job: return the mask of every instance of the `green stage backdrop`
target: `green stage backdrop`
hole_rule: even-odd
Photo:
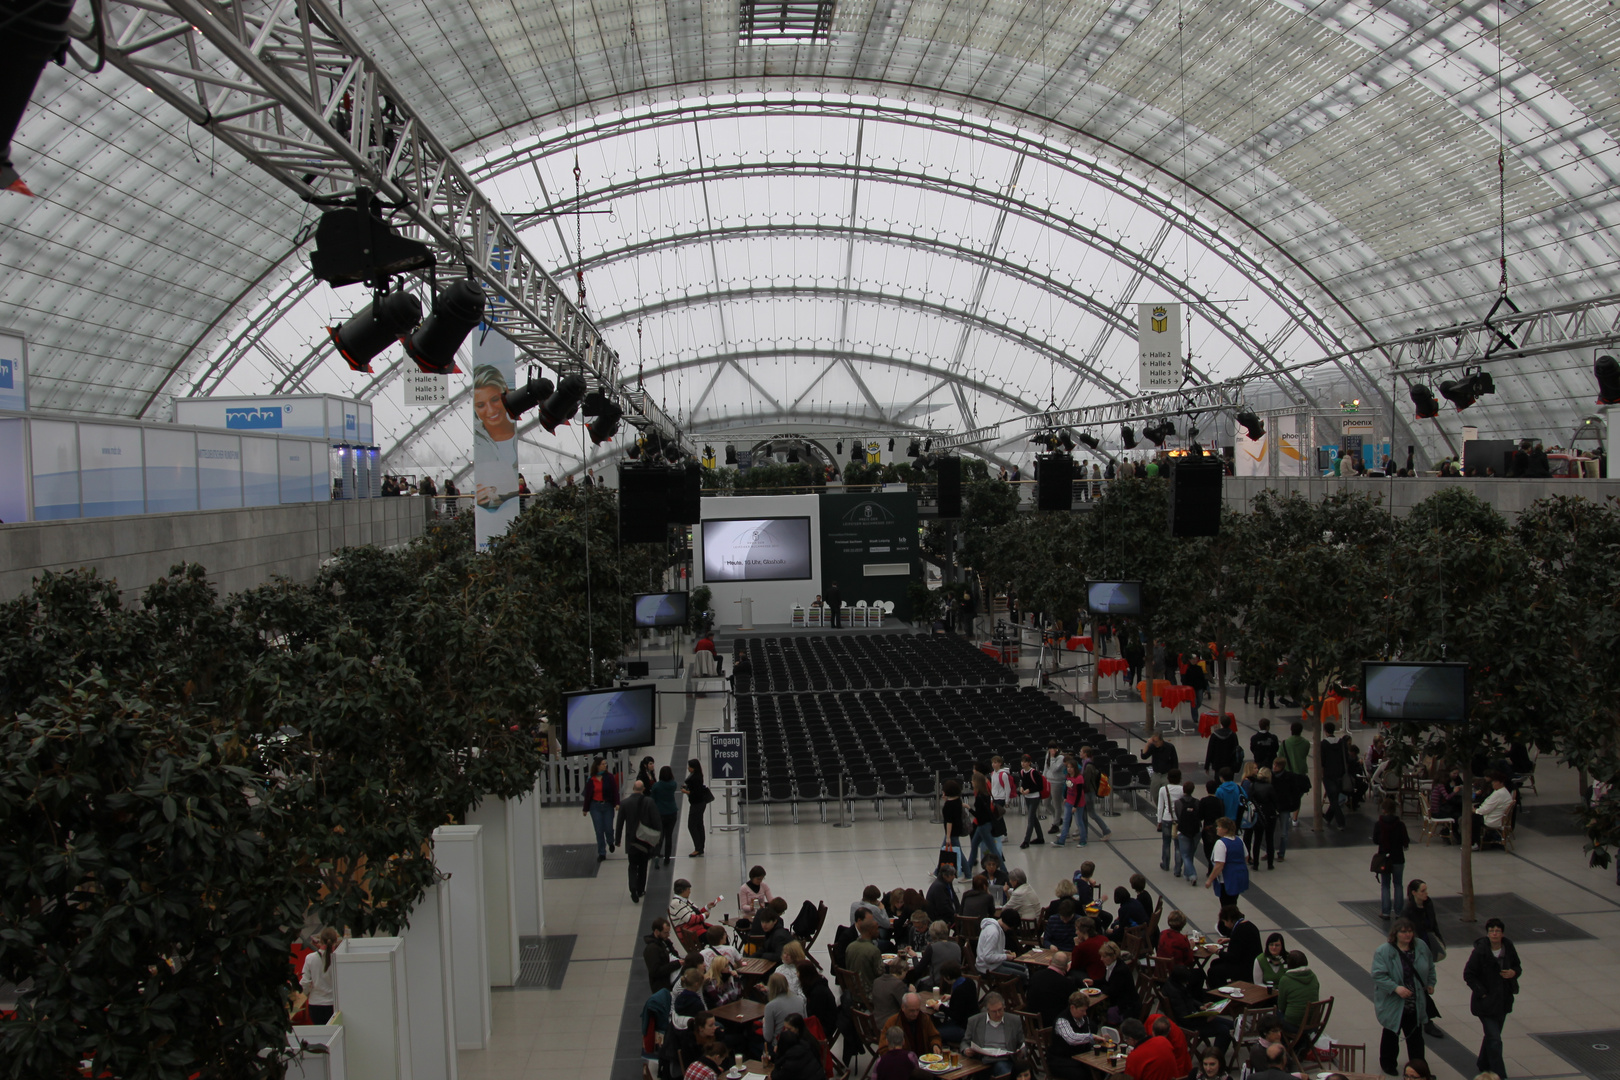
[[[911,617],[907,595],[908,584],[922,575],[916,495],[910,492],[862,494],[821,494],[822,581],[820,591],[824,593],[831,581],[838,580],[844,605],[851,606],[861,600],[894,602],[894,617],[908,621]]]

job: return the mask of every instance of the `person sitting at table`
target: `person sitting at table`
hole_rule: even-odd
[[[855,973],[869,1002],[872,985],[884,972],[882,953],[876,942],[879,932],[879,927],[869,911],[862,910],[857,912],[855,927],[858,939],[850,944],[845,951],[845,968]]]
[[[807,1012],[807,1003],[803,997],[792,992],[784,975],[779,971],[771,974],[766,984],[768,997],[762,1020],[762,1034],[767,1044],[774,1042],[783,1019],[794,1014],[802,1016]]]
[[[1075,923],[1077,943],[1071,955],[1071,978],[1091,979],[1100,982],[1103,975],[1103,964],[1101,960],[1101,949],[1109,940],[1097,930],[1093,921],[1088,918],[1078,918]]]
[[[960,1043],[964,1036],[967,1024],[979,1008],[978,983],[964,974],[959,964],[947,962],[940,967],[940,989],[949,994],[949,1001],[944,1015],[935,1020],[943,1041],[952,1044]]]
[[[1051,1023],[1052,1031],[1046,1055],[1048,1075],[1054,1080],[1091,1080],[1091,1068],[1075,1058],[1092,1051],[1094,1038],[1088,1019],[1089,999],[1082,991],[1073,990],[1068,997],[1066,1010]]]
[[[1250,1073],[1257,1072],[1265,1068],[1269,1053],[1273,1047],[1283,1045],[1284,1034],[1280,1019],[1274,1015],[1262,1017],[1259,1023],[1256,1036],[1248,1048],[1246,1072]]]
[[[756,929],[763,940],[759,945],[757,955],[761,958],[779,962],[781,958],[781,950],[789,941],[794,940],[791,932],[782,924],[780,915],[773,907],[767,906],[756,915]]]
[[[1101,887],[1094,879],[1095,863],[1089,860],[1083,862],[1073,876],[1073,881],[1076,891],[1075,895],[1077,903],[1081,909],[1101,900]]]
[[[708,1009],[702,993],[706,978],[706,971],[700,966],[684,967],[680,977],[680,988],[675,994],[671,1006],[670,1025],[676,1036],[677,1048],[689,1057],[700,1049],[701,1044],[694,1041],[694,1036],[701,1026],[696,1019]]]
[[[775,897],[765,880],[766,872],[763,867],[756,865],[749,870],[748,879],[738,890],[738,912],[735,922],[739,930],[748,930],[754,915]]]
[[[1109,940],[1101,947],[1100,956],[1103,966],[1103,977],[1094,983],[1109,998],[1108,1015],[1111,1023],[1117,1023],[1121,1018],[1136,1017],[1141,1010],[1135,975],[1131,964],[1123,959],[1119,946]]]
[[[878,1057],[872,1070],[873,1080],[926,1080],[931,1075],[919,1067],[917,1053],[904,1045],[904,1035],[897,1029],[892,1027],[885,1030],[880,1038]]]
[[[988,890],[995,902],[997,911],[1006,905],[1011,884],[1009,872],[1002,866],[1000,858],[991,851],[983,856],[980,865],[988,883]]]
[[[1037,922],[1040,915],[1040,903],[1034,889],[1029,885],[1026,871],[1020,868],[1014,868],[1009,873],[1008,878],[1010,887],[1007,895],[1006,906],[1011,907],[1017,911],[1022,919],[1029,922]]]
[[[1055,948],[1067,952],[1072,951],[1076,940],[1075,921],[1075,903],[1071,898],[1058,902],[1055,910],[1048,916],[1041,943],[1043,948]]]
[[[1171,1025],[1167,1019],[1160,1017],[1152,1034],[1141,1021],[1132,1017],[1120,1024],[1120,1043],[1131,1048],[1125,1064],[1126,1075],[1134,1080],[1178,1080],[1179,1076],[1175,1069],[1174,1052],[1167,1036]]]
[[[954,882],[957,876],[955,868],[950,866],[940,866],[935,880],[930,885],[926,894],[927,911],[932,919],[951,923],[959,912],[959,901],[954,889]]]
[[[723,927],[711,926],[704,936],[704,946],[700,953],[705,966],[709,965],[716,956],[723,956],[730,960],[734,969],[743,962],[742,953],[727,941],[726,933]]]
[[[1223,1055],[1216,1050],[1206,1049],[1201,1056],[1198,1072],[1189,1080],[1233,1080],[1230,1074],[1225,1068]]]
[[[1273,932],[1265,940],[1264,948],[1255,961],[1252,980],[1256,984],[1275,989],[1283,973],[1287,968],[1287,952],[1284,938],[1281,933]]]
[[[1286,1066],[1287,1060],[1287,1048],[1279,1042],[1270,1046],[1265,1050],[1263,1059],[1257,1062],[1250,1062],[1255,1067],[1249,1075],[1249,1080],[1295,1080],[1294,1074],[1289,1072]]]
[[[732,970],[729,960],[723,956],[716,956],[709,966],[703,992],[707,1007],[711,1009],[730,1003],[741,997],[742,990],[741,983]]]
[[[670,989],[681,968],[681,954],[673,942],[669,919],[661,915],[653,920],[650,933],[644,936],[645,945],[643,955],[644,964],[647,970],[651,990]]]
[[[954,963],[960,966],[962,959],[962,949],[960,944],[952,939],[949,925],[941,920],[929,925],[929,943],[922,951],[917,963],[910,973],[914,984],[920,989],[937,985],[939,981],[939,972],[946,963]]]
[[[807,1028],[804,1017],[799,1014],[791,1014],[783,1019],[774,1042],[770,1047],[768,1058],[770,1080],[826,1080],[822,1044]]]
[[[913,992],[902,997],[900,1011],[881,1021],[885,1037],[891,1032],[900,1032],[900,1046],[915,1054],[940,1052],[942,1045],[941,1036],[932,1019],[924,1009],[922,996]]]
[[[1221,952],[1208,965],[1206,985],[1217,986],[1237,980],[1246,980],[1252,975],[1254,963],[1262,951],[1260,934],[1258,929],[1234,903],[1222,907],[1218,922],[1218,929],[1223,935]]]
[[[807,1016],[818,1022],[830,1045],[839,1032],[840,1007],[837,998],[828,981],[811,961],[806,960],[798,966],[797,974],[800,992],[807,1002]]]
[[[997,910],[994,899],[990,893],[988,878],[981,872],[973,877],[969,888],[961,898],[959,909],[960,915],[981,919],[993,916]]]
[[[880,902],[884,896],[877,886],[869,884],[864,887],[861,899],[851,903],[849,919],[852,926],[855,922],[856,912],[863,909],[870,912],[881,930],[888,931],[892,925],[891,916]]]
[[[1319,979],[1309,968],[1306,955],[1300,950],[1292,950],[1287,953],[1286,962],[1287,967],[1277,984],[1277,997],[1276,1006],[1285,1034],[1291,1037],[1297,1034],[1310,1004],[1322,998]]]
[[[1507,776],[1499,771],[1489,775],[1491,790],[1473,814],[1473,845],[1479,851],[1487,844],[1501,845],[1501,832],[1515,795],[1507,788]]]
[[[798,966],[807,961],[808,957],[801,943],[796,939],[786,943],[783,947],[778,969],[788,981],[790,990],[795,993],[802,993],[797,971]]]
[[[684,1080],[721,1080],[726,1071],[725,1063],[731,1056],[726,1045],[717,1039],[712,1039],[697,1047],[684,1074]]]
[[[710,927],[705,919],[710,908],[697,905],[690,897],[692,884],[685,879],[677,879],[672,886],[672,896],[668,906],[668,914],[672,927],[677,933],[684,932],[694,935],[704,935]]]
[[[911,989],[902,976],[905,962],[897,958],[886,963],[884,972],[874,980],[871,988],[872,1016],[878,1023],[899,1013],[902,999]]]
[[[1116,908],[1116,916],[1111,936],[1113,940],[1122,942],[1126,930],[1145,927],[1148,916],[1140,903],[1125,885],[1115,887],[1113,898]]]
[[[1043,1027],[1051,1027],[1058,1016],[1066,1009],[1068,1000],[1075,988],[1068,976],[1070,955],[1059,950],[1051,955],[1048,965],[1037,968],[1031,972],[1029,985],[1026,995],[1026,1011],[1038,1013],[1041,1017]]]
[[[907,921],[907,929],[903,940],[895,943],[901,947],[901,951],[907,951],[911,954],[920,956],[930,942],[929,931],[931,921],[927,911],[920,908],[910,912]]]
[[[963,1044],[963,1055],[982,1059],[989,1067],[990,1077],[1003,1077],[1012,1075],[1014,1056],[1024,1047],[1023,1018],[1006,1010],[1005,1001],[1001,994],[992,991],[983,997],[984,1011],[972,1016],[968,1022]]]
[[[1019,928],[1020,920],[1016,911],[1009,908],[1002,911],[998,917],[981,919],[976,955],[976,965],[982,973],[995,972],[1027,978],[1027,969],[1013,959],[1009,944],[1011,937]]]
[[[1166,918],[1167,928],[1161,931],[1155,952],[1156,956],[1169,958],[1172,962],[1173,967],[1195,967],[1195,959],[1190,941],[1183,932],[1187,922],[1185,914],[1178,909],[1170,912]]]
[[[1195,967],[1179,967],[1172,970],[1169,977],[1161,987],[1162,999],[1171,1020],[1185,1032],[1189,1032],[1199,1039],[1213,1042],[1223,1054],[1232,1041],[1235,1028],[1234,1021],[1218,1015],[1197,1015],[1207,1010],[1207,1004],[1201,999],[1202,979]]]

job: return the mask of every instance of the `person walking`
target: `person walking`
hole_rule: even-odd
[[[1385,798],[1381,804],[1381,816],[1374,826],[1371,838],[1378,847],[1373,859],[1373,866],[1380,882],[1380,917],[1387,921],[1393,917],[1395,904],[1400,902],[1404,873],[1405,851],[1410,842],[1406,827],[1398,815],[1398,804],[1394,798]]]
[[[1277,736],[1270,731],[1270,719],[1263,717],[1257,720],[1258,731],[1249,740],[1251,760],[1261,767],[1272,767],[1280,752],[1281,743]]]
[[[1062,847],[1066,845],[1071,827],[1078,817],[1079,821],[1077,835],[1078,846],[1086,846],[1086,824],[1083,813],[1086,798],[1085,783],[1077,763],[1071,760],[1066,763],[1066,774],[1062,783],[1064,794],[1064,806],[1061,831],[1053,846]]]
[[[962,839],[969,831],[967,812],[962,800],[961,782],[954,777],[945,781],[942,786],[943,799],[941,805],[941,816],[943,831],[943,845],[952,849],[955,854],[957,876],[968,876],[968,862]]]
[[[648,867],[662,838],[662,821],[656,805],[640,779],[634,782],[632,793],[621,801],[615,829],[615,841],[624,844],[629,861],[628,879],[632,902],[639,903],[646,890]]]
[[[1022,796],[1026,815],[1026,830],[1020,845],[1020,849],[1027,849],[1031,843],[1045,844],[1044,833],[1039,821],[1039,808],[1042,801],[1045,779],[1041,771],[1036,768],[1032,757],[1026,753],[1022,758],[1020,771],[1018,775],[1018,788]],[[1032,841],[1031,832],[1035,835]]]
[[[1504,921],[1494,917],[1487,920],[1485,936],[1476,940],[1462,975],[1471,992],[1470,1010],[1481,1022],[1483,1039],[1476,1061],[1477,1068],[1482,1072],[1493,1072],[1503,1080],[1508,1080],[1503,1057],[1502,1031],[1506,1016],[1511,1011],[1519,986],[1520,962],[1512,942],[1506,937]]]
[[[1276,861],[1285,861],[1289,834],[1297,819],[1304,795],[1310,791],[1312,785],[1307,774],[1293,771],[1286,757],[1279,754],[1273,764],[1273,774],[1272,781],[1277,800],[1278,814],[1276,825]]]
[[[1065,758],[1056,742],[1049,745],[1043,767],[1043,775],[1047,781],[1048,799],[1052,821],[1051,830],[1055,831],[1060,827],[1064,813],[1065,799],[1064,783],[1067,773]]]
[[[1102,803],[1101,785],[1104,775],[1096,763],[1091,748],[1083,747],[1081,751],[1082,765],[1082,774],[1085,780],[1086,800],[1083,809],[1085,815],[1101,832],[1103,840],[1111,843],[1111,830],[1099,815]],[[1081,837],[1082,843],[1086,841],[1086,830],[1082,829]]]
[[[1249,884],[1248,866],[1242,841],[1236,837],[1237,825],[1228,817],[1221,817],[1215,824],[1217,839],[1211,851],[1211,868],[1204,886],[1214,888],[1220,908],[1234,906]]]
[[[1346,819],[1341,800],[1345,792],[1345,782],[1349,773],[1349,758],[1346,745],[1346,737],[1337,733],[1336,724],[1329,720],[1323,726],[1323,736],[1320,747],[1323,793],[1325,801],[1324,821],[1331,823],[1341,830],[1345,829]]]
[[[1378,947],[1372,962],[1375,1016],[1383,1030],[1380,1047],[1380,1065],[1385,1076],[1399,1076],[1398,1057],[1401,1040],[1404,1035],[1408,1059],[1424,1059],[1423,1027],[1427,1021],[1426,999],[1434,990],[1434,967],[1427,945],[1417,938],[1416,926],[1402,917],[1393,923],[1386,943]]]
[[[990,793],[989,780],[981,773],[975,772],[973,780],[974,799],[972,809],[972,828],[969,863],[974,869],[979,866],[979,855],[981,844],[986,853],[993,853],[1000,859],[1002,852],[999,841],[993,833],[998,812]]]
[[[652,797],[660,815],[662,835],[659,848],[655,855],[661,854],[666,867],[671,865],[675,834],[679,819],[679,809],[677,801],[678,788],[671,766],[663,766],[651,792]]]
[[[335,928],[329,927],[323,929],[315,939],[316,950],[305,955],[300,981],[301,987],[306,995],[311,1024],[322,1025],[329,1022],[335,1010],[335,988],[332,967],[332,955],[343,938]]]
[[[1420,879],[1414,879],[1407,884],[1405,905],[1401,912],[1401,916],[1410,920],[1417,928],[1419,938],[1428,945],[1432,959],[1436,965],[1446,958],[1446,949],[1439,927],[1435,906],[1429,895],[1426,883]],[[1432,1038],[1444,1038],[1444,1033],[1432,1022],[1442,1015],[1436,1003],[1431,996],[1427,1003],[1429,1022],[1425,1028],[1425,1034]]]
[[[1174,805],[1177,856],[1175,876],[1185,878],[1189,884],[1196,885],[1196,874],[1194,856],[1202,841],[1201,835],[1202,829],[1199,801],[1195,793],[1195,785],[1191,780],[1185,780],[1177,794]]]
[[[616,847],[613,837],[614,814],[620,802],[617,780],[609,770],[607,758],[598,757],[593,761],[590,778],[584,784],[583,799],[583,813],[592,819],[597,845],[598,862],[603,861]]]
[[[1260,860],[1260,846],[1264,845],[1267,870],[1274,869],[1274,851],[1277,820],[1280,815],[1277,793],[1271,768],[1263,767],[1256,772],[1249,789],[1249,797],[1254,809],[1255,817],[1253,850],[1249,853],[1251,868],[1258,869]]]
[[[1176,817],[1174,810],[1175,796],[1179,794],[1181,782],[1181,771],[1173,768],[1168,775],[1169,782],[1159,788],[1156,797],[1155,821],[1161,836],[1161,870],[1168,871],[1172,869]],[[1180,876],[1181,865],[1179,860],[1175,860],[1174,870],[1176,878]]]
[[[1303,723],[1295,720],[1290,727],[1290,736],[1281,743],[1281,756],[1286,759],[1288,771],[1309,779],[1310,771],[1311,746],[1309,741],[1303,737]],[[1296,807],[1293,817],[1293,824],[1298,824],[1298,811]]]
[[[1163,734],[1155,730],[1139,754],[1142,759],[1149,761],[1151,774],[1150,798],[1157,801],[1159,793],[1167,784],[1173,783],[1170,779],[1171,773],[1179,768],[1179,759],[1175,746],[1164,739]]]
[[[703,768],[699,760],[695,758],[688,761],[688,772],[681,790],[687,796],[688,814],[688,830],[695,848],[688,857],[704,857],[706,831],[704,821],[706,806],[716,798],[706,783]]]

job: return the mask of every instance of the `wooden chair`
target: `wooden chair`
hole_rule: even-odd
[[[676,928],[676,936],[681,945],[687,953],[698,951],[704,947],[703,935],[699,932],[685,927]]]
[[[1422,837],[1425,845],[1430,844],[1435,835],[1442,835],[1443,826],[1457,827],[1457,818],[1436,818],[1432,816],[1429,802],[1426,797],[1422,803]]]
[[[1359,1073],[1364,1071],[1363,1067],[1366,1059],[1366,1044],[1343,1044],[1335,1042],[1333,1046],[1333,1070],[1348,1073]]]
[[[852,1009],[851,1014],[855,1031],[862,1048],[857,1052],[870,1054],[870,1060],[861,1075],[863,1079],[869,1076],[878,1059],[880,1033],[875,1020],[869,1011]]]
[[[851,970],[834,966],[832,970],[836,981],[840,987],[846,999],[855,1004],[870,1010],[871,1004],[869,994],[858,975]]]
[[[1120,946],[1121,950],[1132,958],[1144,956],[1148,954],[1146,929],[1141,928],[1131,928],[1122,932]]]
[[[953,932],[958,941],[964,945],[977,940],[980,930],[980,921],[977,917],[958,915],[954,917]]]
[[[1290,1055],[1297,1061],[1302,1048],[1309,1049],[1325,1033],[1328,1022],[1331,1016],[1334,998],[1330,996],[1324,1000],[1310,1003],[1307,1007],[1299,1028],[1292,1038],[1284,1040]]]
[[[1146,927],[1146,937],[1150,943],[1156,941],[1161,922],[1164,905],[1164,899],[1161,895],[1152,912]]]
[[[1261,1023],[1277,1014],[1271,1006],[1244,1010],[1237,1015],[1237,1021],[1230,1050],[1232,1057],[1227,1067],[1236,1070],[1241,1066],[1244,1054],[1262,1034]],[[1229,1017],[1229,1012],[1221,1015]]]
[[[995,972],[988,972],[983,975],[983,984],[988,991],[999,993],[1005,999],[1008,1010],[1018,1011],[1024,1008],[1025,1000],[1020,976]]]
[[[828,909],[826,904],[823,902],[818,904],[817,913],[817,922],[814,930],[803,943],[807,955],[819,937],[825,925]]]
[[[1514,830],[1519,804],[1516,796],[1510,803],[1508,808],[1504,815],[1502,824],[1499,833],[1503,850],[1513,852]]]

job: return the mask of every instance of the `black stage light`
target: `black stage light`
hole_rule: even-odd
[[[1126,450],[1134,449],[1137,445],[1137,439],[1135,431],[1129,425],[1122,425],[1121,432],[1123,444],[1123,448]]]
[[[738,463],[735,446],[732,444],[726,444],[724,464],[735,467]]]
[[[602,390],[593,390],[585,395],[582,401],[580,411],[582,415],[588,418],[601,415],[605,408],[611,405],[611,401]]]
[[[595,417],[585,428],[594,446],[610,440],[617,434],[623,414],[622,408],[611,402],[606,402]],[[712,450],[709,454],[712,458]]]
[[[1096,436],[1088,432],[1081,432],[1078,437],[1080,443],[1084,445],[1089,449],[1094,450],[1098,449],[1100,445],[1100,441]]]
[[[794,445],[789,448],[787,455],[787,463],[800,463],[799,451],[797,445]]]
[[[683,456],[683,452],[678,444],[674,443],[669,443],[664,448],[664,457],[671,463],[678,463]]]
[[[895,448],[895,439],[891,437],[888,441],[888,450],[892,453]]]
[[[554,391],[553,382],[543,377],[530,377],[523,387],[506,391],[502,396],[503,404],[510,417],[514,420],[520,419],[523,414],[550,396]]]
[[[586,380],[578,373],[571,373],[560,380],[555,390],[541,405],[540,423],[548,433],[574,416],[588,388]]]
[[[925,440],[923,448],[925,452],[931,451],[931,446],[932,442],[931,437]]]
[[[361,194],[362,206],[329,210],[322,214],[315,231],[315,247],[310,260],[312,276],[335,287],[373,281],[383,277],[432,267],[436,260],[428,244],[398,236],[385,221],[371,211],[371,193],[366,191]]]
[[[841,439],[836,443],[835,450],[835,454],[841,456],[843,452],[843,443]]]
[[[908,457],[917,458],[921,452],[921,446],[918,440],[912,439],[908,445],[906,453]]]
[[[1458,380],[1449,380],[1443,381],[1438,385],[1441,396],[1452,402],[1459,412],[1466,409],[1476,402],[1475,384],[1471,377]]]
[[[1162,448],[1168,436],[1174,433],[1173,428],[1167,424],[1163,425],[1154,425],[1143,427],[1142,435],[1157,446]]]
[[[1059,434],[1058,443],[1065,452],[1072,452],[1075,448],[1075,442],[1073,437],[1069,431],[1066,429]]]
[[[485,307],[485,295],[477,284],[467,279],[461,279],[452,283],[434,299],[432,312],[413,333],[402,339],[407,352],[423,371],[440,374],[459,373],[455,358],[456,351],[482,319]]]
[[[1415,384],[1410,387],[1409,395],[1415,407],[1417,418],[1433,418],[1439,415],[1439,405],[1433,389],[1426,385]]]
[[[627,457],[633,460],[639,459],[642,455],[643,449],[642,444],[642,440],[638,439],[627,450]]]
[[[866,454],[864,446],[858,441],[852,442],[851,453],[851,461],[857,463],[864,462]]]
[[[1265,425],[1252,410],[1246,410],[1236,414],[1236,421],[1244,430],[1250,440],[1257,441],[1265,436]]]
[[[412,293],[397,291],[378,298],[339,327],[327,327],[328,332],[339,354],[354,371],[372,373],[370,361],[419,324],[422,319],[422,305]]]
[[[1598,404],[1620,404],[1620,364],[1613,356],[1605,355],[1598,358],[1594,365],[1594,374],[1599,385]]]
[[[1187,438],[1190,440],[1196,440],[1200,429],[1195,424],[1191,424],[1188,429],[1187,434]]]

